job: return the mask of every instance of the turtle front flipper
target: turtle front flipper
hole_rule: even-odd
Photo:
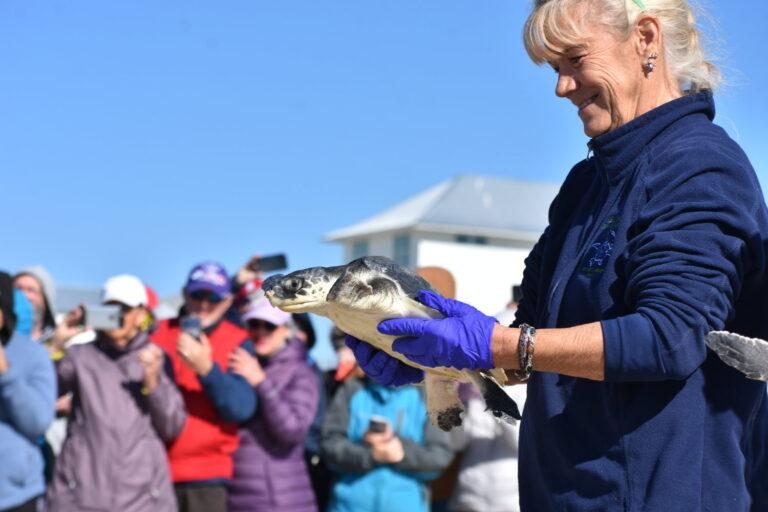
[[[466,372],[480,391],[486,404],[486,410],[490,410],[493,415],[506,421],[507,423],[514,424],[516,420],[521,420],[521,415],[519,409],[516,403],[504,390],[492,375],[488,373],[477,371],[468,371]]]

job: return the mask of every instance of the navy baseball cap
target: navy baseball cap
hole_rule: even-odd
[[[186,293],[193,293],[197,291],[210,291],[221,297],[228,295],[230,291],[230,283],[228,275],[224,266],[217,262],[210,261],[197,264],[190,272],[185,287]]]

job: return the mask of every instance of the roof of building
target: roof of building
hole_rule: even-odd
[[[549,223],[547,217],[549,206],[561,186],[554,183],[520,181],[496,177],[480,176],[458,176],[434,186],[380,213],[352,225],[326,234],[326,240],[336,242],[392,231],[412,230],[495,237],[529,241],[537,239]]]

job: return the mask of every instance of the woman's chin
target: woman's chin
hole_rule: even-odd
[[[580,117],[583,123],[584,132],[588,137],[593,138],[608,132],[611,128],[611,118],[609,113],[603,111],[593,112],[582,111],[580,113]],[[591,106],[586,108],[588,109],[596,105],[590,105]]]
[[[584,132],[588,137],[593,138],[597,137],[606,133],[610,130],[610,124],[598,123],[584,122]]]

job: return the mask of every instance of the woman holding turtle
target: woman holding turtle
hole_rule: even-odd
[[[766,338],[768,302],[768,213],[754,170],[740,147],[713,121],[715,110],[712,95],[719,76],[704,54],[687,0],[537,0],[524,29],[525,46],[534,63],[549,63],[557,75],[556,95],[573,103],[590,139],[591,156],[573,166],[550,210],[548,226],[526,261],[522,298],[513,327],[505,327],[471,307],[423,291],[419,300],[447,315],[443,320],[395,319],[380,323],[381,333],[404,337],[393,348],[421,365],[466,368],[506,367],[529,385],[521,432],[519,468],[521,510],[768,510],[768,492],[764,444],[768,436],[768,407],[764,383],[750,381],[706,350],[704,335],[711,330],[728,330]],[[365,343],[347,339],[363,369],[383,383],[397,385],[420,378],[409,368]]]

